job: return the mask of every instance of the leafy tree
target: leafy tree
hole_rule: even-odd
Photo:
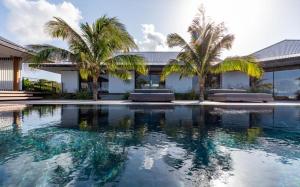
[[[134,70],[141,74],[146,74],[147,72],[143,57],[128,53],[130,50],[137,49],[137,46],[123,24],[116,17],[110,18],[106,16],[102,16],[93,23],[94,24],[84,23],[80,24],[80,32],[78,32],[62,19],[57,17],[47,23],[45,28],[51,37],[60,39],[67,41],[69,50],[67,50],[50,45],[30,45],[29,47],[38,51],[37,55],[33,57],[32,61],[36,66],[46,61],[46,60],[55,61],[61,60],[70,61],[78,66],[81,75],[83,79],[92,78],[93,82],[93,99],[97,101],[98,89],[98,80],[101,74],[108,74],[126,80],[131,80],[131,75],[130,71]]]
[[[244,72],[250,76],[257,78],[260,78],[263,74],[263,70],[254,58],[249,56],[245,57],[233,57],[227,58],[220,63],[220,56],[225,49],[230,49],[234,40],[234,36],[230,34],[227,34],[227,30],[223,23],[219,24],[207,19],[203,9],[199,9],[199,14],[194,19],[188,30],[191,36],[190,42],[185,41],[179,34],[173,33],[168,35],[167,40],[169,47],[179,47],[182,49],[176,59],[171,59],[168,64],[163,70],[161,79],[163,80],[172,73],[180,73],[180,78],[186,76],[197,76],[200,92],[199,100],[204,101],[205,82],[208,74],[218,74],[230,71],[239,71]]]

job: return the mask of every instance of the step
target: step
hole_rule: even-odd
[[[0,97],[0,101],[7,101],[22,100],[39,100],[44,98],[41,97]]]
[[[36,92],[26,91],[0,91],[0,94],[26,94],[24,93],[29,94],[40,94],[40,92]]]
[[[31,93],[17,93],[19,94],[13,93],[0,93],[0,97],[31,97],[34,95]]]

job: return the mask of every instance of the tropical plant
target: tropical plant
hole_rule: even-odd
[[[93,82],[93,99],[97,101],[98,89],[98,80],[101,74],[109,74],[124,80],[131,80],[131,75],[130,71],[134,69],[137,73],[144,74],[148,73],[145,65],[144,60],[141,56],[135,55],[128,53],[130,50],[137,49],[137,46],[123,24],[122,25],[116,17],[110,18],[106,16],[102,16],[92,24],[84,23],[80,24],[80,32],[78,32],[62,19],[57,17],[50,21],[46,25],[46,30],[50,35],[51,37],[60,39],[67,41],[69,50],[67,50],[50,45],[30,45],[29,47],[38,51],[37,55],[32,58],[33,64],[38,65],[47,60],[53,61],[60,60],[71,61],[79,67],[81,77],[84,79],[91,77]]]
[[[244,72],[250,76],[257,78],[260,78],[263,74],[263,70],[254,58],[249,56],[245,57],[233,57],[227,58],[221,62],[219,59],[222,52],[226,49],[230,49],[234,40],[234,36],[230,34],[227,34],[227,30],[223,23],[219,24],[207,19],[203,9],[199,9],[199,13],[194,19],[188,30],[191,36],[191,41],[189,42],[185,41],[179,34],[173,33],[168,35],[167,40],[169,47],[178,47],[182,48],[181,52],[178,54],[176,59],[171,59],[168,64],[163,70],[161,78],[163,80],[172,73],[179,73],[181,78],[185,76],[197,76],[200,91],[199,100],[204,101],[205,84],[206,80],[208,74],[218,74],[230,71],[239,71]]]

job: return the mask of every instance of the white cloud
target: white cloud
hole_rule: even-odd
[[[40,43],[49,42],[51,39],[45,31],[44,27],[45,23],[53,18],[53,16],[61,17],[66,21],[74,28],[78,28],[79,22],[82,19],[80,10],[75,7],[72,3],[68,2],[63,2],[59,4],[52,4],[45,0],[39,0],[35,1],[29,0],[4,0],[4,5],[8,8],[9,12],[7,23],[7,28],[11,33],[15,35],[16,39],[20,42],[24,44]]]
[[[155,31],[155,26],[152,24],[142,24],[142,30],[144,37],[145,38],[141,41],[136,41],[139,47],[139,50],[142,51],[165,51],[169,50],[169,49],[166,43],[166,36],[161,33]]]

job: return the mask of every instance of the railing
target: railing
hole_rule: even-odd
[[[27,91],[37,92],[48,93],[61,93],[62,89],[62,84],[54,81],[48,81],[50,80],[32,78],[27,77],[23,77],[22,82],[22,90]]]

